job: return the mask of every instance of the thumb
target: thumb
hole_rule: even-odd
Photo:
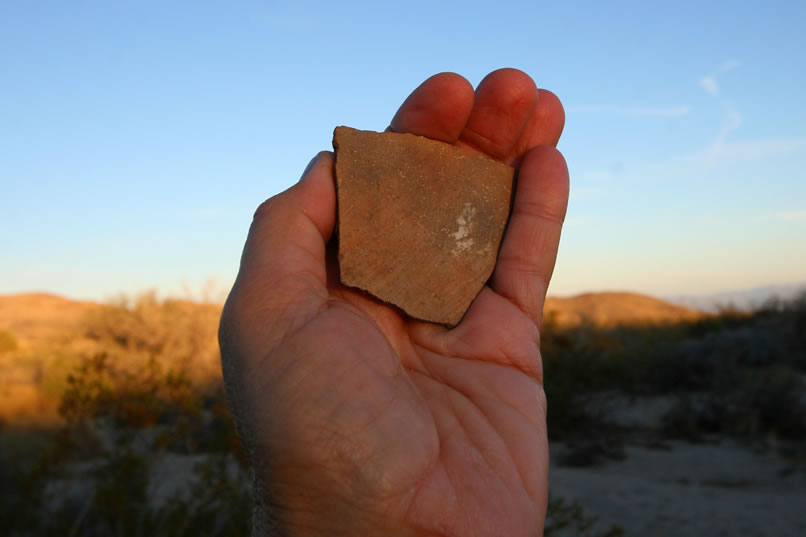
[[[312,159],[298,183],[287,190],[263,202],[255,212],[242,257],[238,280],[255,278],[276,283],[292,274],[306,272],[316,275],[325,284],[325,245],[332,234],[335,222],[336,196],[333,178],[333,155],[329,152],[321,152]]]
[[[287,190],[263,202],[255,213],[245,245],[237,278],[225,305],[220,330],[222,350],[236,339],[252,350],[270,350],[288,333],[307,321],[318,312],[327,299],[326,244],[332,234],[335,223],[336,197],[333,175],[333,155],[329,152],[321,152],[311,161],[299,182]]]

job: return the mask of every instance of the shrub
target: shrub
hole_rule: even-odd
[[[95,343],[96,351],[106,353],[118,369],[142,367],[151,360],[158,362],[163,367],[182,373],[198,384],[209,383],[215,384],[220,378],[220,364],[217,337],[217,329],[221,306],[210,304],[199,304],[173,299],[159,300],[154,293],[145,293],[133,300],[122,298],[117,302],[92,311],[86,316],[81,327],[82,336]]]
[[[729,432],[742,436],[751,437],[761,434],[772,433],[788,439],[797,440],[806,438],[806,402],[803,397],[806,387],[799,374],[790,368],[783,366],[777,366],[761,371],[745,373],[739,383],[723,396],[728,402],[726,416]]]
[[[619,537],[624,535],[624,531],[620,526],[614,525],[604,530],[597,528],[598,518],[586,515],[582,506],[576,501],[569,503],[564,498],[550,497],[547,512],[546,522],[543,533],[544,537],[558,537],[571,535],[581,537]]]
[[[201,407],[201,397],[183,374],[172,371],[163,372],[162,367],[153,359],[149,360],[144,368],[132,371],[127,369],[119,370],[112,363],[107,354],[98,354],[78,366],[76,371],[67,376],[67,387],[60,406],[60,413],[69,423],[81,423],[102,417],[112,419],[119,427],[142,427],[156,424],[162,417],[171,414],[182,417],[193,416]]]
[[[713,393],[684,393],[679,396],[677,402],[663,418],[662,423],[662,431],[666,436],[691,441],[699,441],[707,434],[714,434],[722,432],[724,428],[724,417],[725,413],[724,406]]]
[[[252,505],[250,485],[227,406],[221,397],[223,390],[209,397],[183,375],[167,370],[151,359],[143,370],[120,369],[107,354],[98,354],[78,366],[69,376],[60,409],[66,421],[54,444],[41,458],[1,465],[4,490],[15,491],[9,498],[1,497],[0,519],[15,521],[4,525],[5,535],[68,535],[137,537],[147,535],[189,536],[194,535],[231,536],[248,535]],[[197,462],[190,476],[157,474],[155,464],[170,451],[193,455]],[[187,486],[156,502],[154,493],[161,479],[186,481]]]
[[[603,440],[619,432],[607,427],[607,416],[593,414],[585,404],[588,395],[605,392],[640,395],[678,395],[679,401],[663,421],[663,432],[669,436],[698,439],[707,434],[724,434],[750,439],[758,435],[773,434],[792,440],[806,439],[806,389],[801,378],[806,369],[806,297],[806,293],[794,300],[769,302],[756,312],[725,311],[721,314],[694,322],[670,326],[625,326],[605,329],[593,326],[559,327],[549,319],[544,328],[543,349],[549,425],[551,436],[579,446],[572,460],[595,461],[611,442]]]
[[[18,348],[18,343],[16,339],[13,334],[8,331],[4,330],[0,330],[0,354],[16,351]]]

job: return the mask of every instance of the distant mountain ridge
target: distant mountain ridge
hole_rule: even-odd
[[[548,297],[544,310],[544,317],[562,325],[574,325],[582,323],[589,323],[599,326],[610,326],[628,324],[655,324],[691,321],[704,317],[706,313],[649,296],[626,292],[597,292],[568,297]],[[7,330],[20,340],[29,341],[40,341],[55,335],[69,333],[89,311],[101,307],[100,303],[75,300],[44,293],[32,293],[15,295],[0,295],[0,330]],[[186,307],[192,307],[192,303],[188,302]]]
[[[597,292],[568,297],[548,297],[544,309],[544,319],[549,319],[560,325],[574,325],[585,323],[606,327],[619,325],[642,324],[661,324],[694,321],[708,315],[701,311],[670,303],[652,296],[626,292]]]
[[[69,339],[87,314],[103,308],[105,304],[98,302],[72,299],[53,294],[36,292],[10,295],[0,295],[0,330],[8,331],[19,341],[24,344],[35,344],[58,337]],[[189,313],[204,309],[207,315],[220,315],[220,309],[223,305],[196,302],[185,299],[170,299],[172,303]]]
[[[0,330],[6,330],[15,336],[19,340],[27,342],[41,341],[70,331],[88,312],[101,306],[95,302],[75,300],[48,293],[26,293],[11,295],[0,295]]]
[[[712,313],[716,313],[721,309],[728,307],[744,310],[751,310],[763,305],[767,301],[774,298],[785,300],[789,300],[806,291],[806,281],[794,283],[764,286],[703,295],[682,295],[663,297],[666,301],[676,304]]]

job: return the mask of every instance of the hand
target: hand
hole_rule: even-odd
[[[526,74],[507,68],[489,74],[475,90],[459,75],[444,73],[428,79],[407,98],[390,124],[391,131],[414,133],[476,150],[520,168],[513,212],[492,278],[455,329],[412,320],[396,309],[339,284],[331,240],[336,212],[332,154],[319,153],[296,185],[262,204],[255,215],[242,257],[240,270],[221,319],[220,338],[224,376],[234,413],[255,474],[255,535],[412,536],[541,536],[547,500],[548,453],[539,333],[543,303],[555,260],[568,197],[568,171],[556,145],[564,123],[563,109],[554,94],[537,88]]]

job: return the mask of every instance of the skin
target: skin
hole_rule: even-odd
[[[452,329],[414,320],[360,292],[339,285],[332,239],[336,212],[332,154],[320,152],[295,186],[263,203],[254,215],[236,281],[224,309],[220,330],[223,371],[234,414],[254,472],[256,501],[254,535],[321,536],[542,536],[548,493],[548,452],[545,399],[539,343],[542,308],[555,260],[568,198],[568,169],[555,147],[565,122],[561,102],[519,70],[503,69],[489,74],[476,89],[457,74],[443,73],[429,78],[408,97],[390,123],[390,131],[415,133],[473,149],[518,167],[519,176],[513,210],[494,273],[459,325]]]

